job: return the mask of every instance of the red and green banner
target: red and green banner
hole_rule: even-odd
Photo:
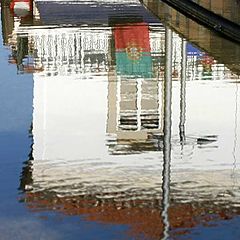
[[[32,0],[11,0],[10,7],[11,10],[14,14],[15,15],[19,17],[25,17],[31,14],[32,8]]]
[[[152,77],[152,60],[150,52],[150,45],[149,32],[148,25],[144,23],[139,23],[134,25],[122,26],[117,26],[114,31],[115,46],[116,56],[116,63],[117,71],[120,75],[146,77]]]

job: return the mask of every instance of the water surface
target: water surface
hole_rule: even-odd
[[[13,13],[7,3],[1,6],[2,31],[0,63],[1,73],[0,99],[1,187],[0,225],[1,239],[166,239],[206,239],[208,235],[213,239],[238,239],[240,234],[238,230],[240,206],[239,181],[240,177],[239,164],[240,153],[239,130],[239,58],[240,46],[201,26],[160,2],[143,1],[144,6],[138,1],[39,1],[33,3],[32,11],[22,16]]]

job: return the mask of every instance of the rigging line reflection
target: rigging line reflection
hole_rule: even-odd
[[[186,46],[186,40],[183,39],[182,42],[182,53],[181,72],[181,80],[180,99],[180,115],[179,132],[181,145],[183,149],[183,147],[185,140],[185,131],[186,113],[186,71],[187,65]]]
[[[168,28],[166,28],[166,34],[165,43],[166,49],[165,66],[166,66],[165,70],[164,93],[164,138],[163,161],[163,169],[162,176],[163,174],[162,191],[163,189],[162,204],[163,208],[162,210],[163,226],[164,224],[163,235],[163,239],[169,239],[169,232],[170,224],[169,220],[168,211],[170,206],[169,202],[170,192],[170,172],[171,150],[171,114],[172,82],[172,44],[172,31]]]
[[[233,180],[233,189],[235,188],[236,184],[236,179],[235,172],[237,167],[236,164],[237,159],[236,158],[236,154],[237,140],[238,120],[238,86],[239,82],[237,80],[235,84],[236,85],[235,94],[235,108],[234,129],[234,138],[232,154],[233,156],[233,165],[232,174],[231,176]]]

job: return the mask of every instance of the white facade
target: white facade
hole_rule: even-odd
[[[107,30],[83,28],[55,28],[51,29],[40,29],[32,30],[29,35],[29,40],[33,43],[34,55],[34,64],[36,68],[42,68],[43,70],[42,74],[46,76],[78,76],[84,79],[84,76],[91,75],[92,71],[95,75],[96,70],[100,74],[106,74],[108,70],[108,60],[109,38],[111,30]]]
[[[51,191],[59,196],[96,195],[101,198],[112,197],[129,199],[134,198],[150,198],[161,193],[163,155],[162,151],[141,151],[141,145],[149,142],[148,132],[162,133],[162,81],[163,76],[159,74],[159,79],[150,79],[138,78],[129,80],[117,74],[113,67],[109,70],[110,53],[109,37],[112,29],[103,30],[71,29],[32,30],[29,36],[36,52],[36,64],[41,64],[43,71],[34,74],[33,131],[33,138],[32,185],[25,188],[34,192],[41,191]],[[239,154],[238,150],[239,141],[225,143],[225,136],[230,134],[232,138],[238,139],[236,115],[236,89],[234,85],[227,85],[224,81],[215,89],[215,82],[189,82],[192,86],[187,93],[187,104],[186,108],[187,120],[186,130],[187,134],[187,140],[186,145],[182,147],[178,140],[179,108],[180,86],[178,81],[173,81],[173,104],[172,108],[173,132],[172,163],[171,181],[176,184],[174,188],[177,192],[179,199],[184,198],[184,194],[191,196],[200,196],[204,199],[205,194],[211,192],[213,198],[218,202],[217,196],[226,192],[232,187],[239,187],[234,182],[238,173],[236,158]],[[120,123],[121,114],[125,114],[133,102],[136,120],[134,128],[127,128]],[[163,33],[150,33],[150,42],[155,54],[161,55],[163,50]],[[179,51],[181,40],[175,35],[174,50],[174,60],[176,68],[181,63]],[[197,139],[214,134],[217,141],[206,145],[198,144]],[[154,117],[147,128],[141,128],[142,118],[144,111],[148,117],[153,113]],[[96,73],[94,58],[98,54],[103,55],[102,68]],[[118,152],[118,146],[125,147],[125,151],[120,150],[116,156],[111,152],[110,145],[115,145]],[[144,99],[151,100],[150,108],[144,107]],[[233,150],[235,157],[226,161]],[[223,112],[224,101],[229,107]],[[226,99],[222,99],[220,94],[224,91]],[[238,196],[234,196],[234,201],[239,202]],[[223,198],[233,199],[231,195]],[[211,96],[216,96],[210,102]],[[124,101],[130,99],[132,103]],[[139,148],[136,152],[134,147]],[[207,185],[212,187],[203,188]]]

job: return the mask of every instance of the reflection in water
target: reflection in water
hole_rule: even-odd
[[[179,130],[180,140],[183,144],[185,140],[185,131],[186,113],[186,74],[187,60],[186,53],[187,49],[186,48],[186,44],[187,44],[185,40],[183,40],[182,43],[182,56],[181,75],[181,79],[180,100],[180,113]]]
[[[170,191],[170,172],[171,150],[171,118],[172,84],[172,31],[166,27],[165,47],[166,46],[165,62],[166,70],[165,68],[164,91],[164,133],[163,131],[164,137],[163,160],[163,169],[162,176],[163,174],[162,192],[163,190],[162,197],[162,204],[163,208],[162,213],[164,227],[163,234],[163,239],[169,239],[169,228],[170,226],[168,214],[169,209]]]
[[[238,89],[238,83],[236,82],[235,99],[235,114],[234,131],[234,136],[233,149],[232,153],[234,161],[233,162],[233,169],[232,173],[233,183],[233,191],[237,186],[237,177],[235,172],[237,169],[237,151],[238,137],[237,133],[238,133],[238,100],[238,94],[239,96]]]
[[[222,0],[218,2],[219,3],[209,1],[199,0],[197,3],[201,6],[209,10],[213,11],[213,12],[222,16],[234,22],[239,24],[240,22],[240,18],[239,14],[240,6],[239,2],[235,0],[231,1],[230,0],[224,1]],[[232,14],[229,14],[230,13]]]
[[[33,118],[30,130],[33,140],[31,151],[22,172],[20,187],[23,191],[22,197],[28,208],[34,211],[54,210],[69,215],[80,215],[85,216],[86,221],[99,221],[105,223],[127,224],[131,226],[130,235],[137,239],[143,236],[148,239],[167,239],[181,233],[175,230],[184,228],[189,229],[203,222],[219,219],[226,219],[237,213],[240,201],[237,191],[239,187],[237,181],[233,190],[232,168],[234,164],[235,180],[239,175],[237,156],[237,128],[235,123],[234,133],[230,132],[233,122],[237,123],[238,110],[234,107],[237,103],[234,93],[236,87],[232,83],[238,73],[238,55],[239,47],[204,30],[194,22],[187,22],[198,28],[198,33],[192,37],[186,33],[189,25],[180,24],[182,16],[178,15],[178,25],[173,18],[177,12],[169,12],[168,25],[186,38],[184,39],[162,24],[136,1],[127,1],[120,5],[113,1],[114,8],[106,3],[87,3],[81,2],[72,4],[52,2],[48,5],[43,1],[37,1],[33,6],[32,20],[27,20],[10,14],[7,7],[2,8],[4,43],[10,47],[9,63],[16,63],[19,73],[32,73],[34,83]],[[92,7],[99,4],[106,14],[98,16],[98,24],[87,14],[92,12]],[[79,13],[68,14],[71,10],[84,5],[87,12],[78,20]],[[229,46],[233,60],[229,59],[216,42]],[[52,15],[48,13],[51,4],[55,5]],[[64,6],[66,14],[54,19],[56,15],[63,12]],[[155,10],[149,2],[144,1],[150,10]],[[63,26],[65,15],[68,26]],[[140,8],[140,14],[132,6]],[[234,159],[231,152],[234,148]],[[236,141],[231,144],[232,137]],[[159,16],[165,15],[160,11]]]
[[[209,30],[193,21],[162,2],[163,1],[146,0],[142,0],[143,4],[155,15],[159,17],[163,23],[170,25],[176,32],[201,49],[206,52],[218,62],[224,64],[234,73],[239,75],[240,57],[240,45],[222,38]],[[216,74],[219,70],[221,73],[223,65],[208,64],[208,61],[203,61],[201,65],[201,68],[212,71]],[[210,4],[208,6],[207,2],[202,1],[198,1],[199,4],[206,4],[205,7],[207,8],[210,6],[217,11],[219,11],[215,4]],[[234,17],[234,15],[229,15],[231,17],[238,22]],[[225,9],[225,16],[227,17],[227,12]],[[227,77],[230,78],[231,74]],[[235,11],[232,9],[232,13]],[[211,66],[211,69],[208,67]],[[232,3],[235,1],[231,1]]]

